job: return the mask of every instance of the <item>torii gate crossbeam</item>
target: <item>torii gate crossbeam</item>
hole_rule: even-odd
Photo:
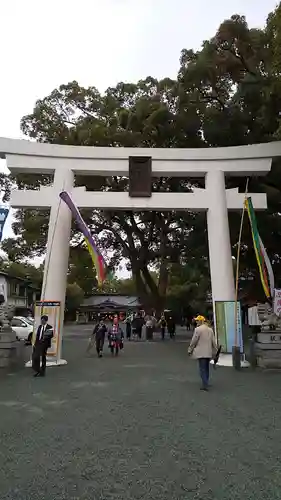
[[[43,187],[38,191],[13,191],[10,204],[16,208],[51,208],[46,259],[50,267],[44,269],[44,299],[61,301],[63,321],[63,314],[68,263],[71,216],[69,209],[59,200],[59,193],[64,190],[70,192],[76,206],[115,210],[178,210],[207,211],[209,251],[213,301],[233,301],[235,297],[232,260],[228,220],[228,210],[242,210],[245,195],[236,189],[225,190],[225,176],[256,176],[265,175],[270,171],[272,158],[281,156],[281,142],[248,146],[221,148],[195,149],[102,148],[53,145],[0,138],[0,157],[6,157],[8,167],[13,174],[20,172],[29,173],[54,173],[54,181],[52,187]],[[74,188],[74,176],[78,175],[129,176],[129,156],[150,156],[152,160],[152,177],[205,177],[205,189],[196,189],[191,193],[153,193],[150,198],[130,198],[128,193],[106,192],[89,192],[80,187]],[[251,193],[255,210],[267,209],[266,195],[262,193]],[[60,347],[58,356],[60,360]]]

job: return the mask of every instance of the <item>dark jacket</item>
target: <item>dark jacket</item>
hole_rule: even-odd
[[[39,325],[39,326],[37,329],[35,343],[35,345],[39,343],[44,344],[46,348],[50,348],[51,346],[51,340],[53,336],[53,328],[51,325],[47,324],[43,326],[45,327],[43,337],[39,340],[41,332],[41,329],[43,325]]]
[[[101,325],[99,324],[100,323],[96,324],[93,331],[93,335],[95,336],[96,340],[100,339],[104,339],[105,337],[106,331],[107,333],[107,328],[105,324]]]
[[[132,327],[134,330],[138,330],[142,328],[143,324],[143,319],[139,316],[137,316],[133,318],[132,323]]]
[[[168,332],[171,333],[175,333],[175,327],[176,329],[175,321],[173,319],[169,319],[167,320],[167,324]]]

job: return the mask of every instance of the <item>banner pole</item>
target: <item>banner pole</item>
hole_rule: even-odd
[[[240,356],[240,347],[238,339],[238,304],[239,282],[239,271],[240,261],[241,249],[242,235],[244,219],[245,211],[245,203],[247,198],[248,192],[249,178],[247,178],[246,182],[244,202],[243,203],[243,207],[240,224],[238,243],[237,249],[236,266],[235,292],[235,328],[234,349],[236,352],[239,347],[239,358]],[[240,361],[239,364],[240,366]]]

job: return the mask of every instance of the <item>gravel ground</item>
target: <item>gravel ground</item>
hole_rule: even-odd
[[[238,373],[230,369],[219,367],[213,375],[213,386],[209,393],[200,392],[196,363],[186,357],[187,344],[179,341],[128,343],[119,358],[111,358],[107,352],[103,359],[85,355],[88,331],[83,327],[79,336],[71,328],[65,338],[64,355],[69,363],[64,367],[48,369],[46,378],[33,378],[29,369],[13,374],[0,376],[0,500],[93,500],[97,499],[206,500],[236,499],[275,500],[281,499],[281,421],[280,374],[276,372],[243,371]]]

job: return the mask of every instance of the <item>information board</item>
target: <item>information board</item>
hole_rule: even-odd
[[[215,304],[215,313],[216,327],[217,339],[218,345],[222,345],[222,351],[226,353],[232,353],[232,349],[235,344],[235,339],[236,327],[237,329],[237,344],[240,348],[240,352],[243,352],[242,322],[241,313],[241,307],[239,301],[237,304],[237,324],[236,321],[236,305],[235,301],[216,301]]]
[[[275,289],[274,292],[274,296],[273,309],[275,314],[280,317],[281,315],[281,289]]]

